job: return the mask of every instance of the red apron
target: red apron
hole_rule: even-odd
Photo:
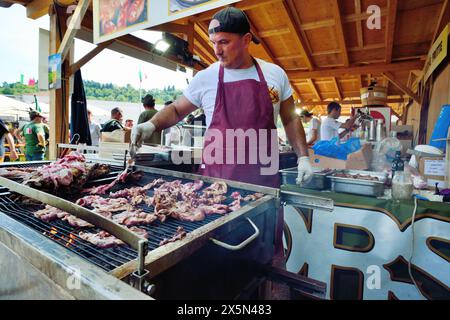
[[[218,87],[214,111],[211,123],[205,134],[205,140],[203,160],[199,173],[203,175],[276,188],[280,186],[278,171],[272,175],[262,175],[260,170],[263,166],[260,161],[259,148],[264,148],[267,156],[272,159],[271,154],[279,161],[278,145],[273,145],[272,140],[278,142],[274,120],[274,112],[272,102],[264,76],[258,63],[254,60],[255,65],[260,81],[252,79],[224,83],[224,68],[220,65]],[[234,146],[227,144],[226,129],[232,130],[241,129],[245,132],[250,129],[256,130],[257,143],[253,140],[251,144],[247,139],[244,147],[238,148],[237,137],[234,138]],[[205,152],[213,149],[212,156],[220,159],[222,164],[210,164],[212,160],[206,161]],[[222,138],[222,143],[218,143],[215,138],[210,139],[207,137],[216,136],[220,131]],[[245,163],[240,165],[237,160],[239,155],[245,154]],[[260,138],[259,129],[265,130],[267,135]],[[258,161],[250,161],[252,157]],[[234,161],[227,161],[232,157]],[[210,148],[213,142],[215,147]]]
[[[253,152],[258,156],[259,137],[258,144],[245,143],[245,151],[245,164],[225,164],[227,147],[225,135],[227,129],[241,129],[245,130],[252,129],[268,129],[266,148],[266,155],[270,155],[275,152],[274,156],[279,160],[278,139],[276,131],[272,132],[276,138],[271,140],[270,129],[276,129],[274,121],[274,109],[265,78],[257,61],[253,59],[260,81],[252,79],[224,83],[224,68],[220,65],[218,87],[214,111],[211,124],[205,134],[205,140],[204,151],[215,140],[208,140],[208,136],[212,131],[221,132],[223,139],[222,150],[215,150],[223,155],[222,164],[205,164],[205,152],[203,156],[203,163],[200,167],[199,173],[203,175],[276,188],[280,186],[278,171],[272,175],[262,175],[260,170],[263,166],[258,159],[258,164],[249,164],[249,154]],[[273,264],[279,267],[285,266],[282,238],[284,219],[283,210],[281,206],[278,215],[275,238],[275,256]],[[237,157],[236,140],[234,146],[234,161]],[[271,141],[276,141],[273,151]],[[217,141],[213,144],[217,147]]]

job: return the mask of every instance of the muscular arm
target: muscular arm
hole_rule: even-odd
[[[10,158],[11,160],[15,160],[18,158],[13,136],[9,133],[7,133],[6,136],[6,140],[9,146],[10,154]]]
[[[355,122],[356,122],[357,118],[357,116],[354,116],[349,119],[351,120],[346,123],[342,124],[340,128],[343,128],[349,130],[353,127]]]
[[[166,107],[162,110],[155,114],[151,120],[151,121],[155,126],[158,131],[168,128],[176,124],[180,121],[186,116],[198,108],[194,105],[187,99],[183,95],[181,97],[171,104]]]
[[[299,158],[304,156],[308,156],[308,148],[307,148],[305,132],[300,118],[295,112],[295,104],[292,96],[281,103],[280,110],[280,116],[284,127],[286,132],[287,137],[294,150]]]

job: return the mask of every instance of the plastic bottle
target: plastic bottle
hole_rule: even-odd
[[[392,163],[393,178],[392,181],[392,198],[396,200],[406,200],[411,199],[414,188],[413,182],[412,178],[410,174],[404,171],[404,163],[401,157],[401,152],[397,151],[394,161]]]

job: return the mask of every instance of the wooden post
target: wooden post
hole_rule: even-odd
[[[50,111],[49,128],[50,126],[49,149],[49,157],[51,161],[58,157],[58,153],[57,143],[68,143],[69,123],[69,81],[68,74],[70,66],[67,58],[62,63],[61,69],[62,77],[61,89],[49,90]],[[50,15],[50,47],[49,49],[50,55],[57,52],[62,40],[60,34],[64,35],[66,28],[66,17],[60,17],[59,21],[56,13],[54,9],[52,9]],[[61,33],[58,30],[58,23],[60,23]],[[72,56],[72,52],[70,52],[68,56]]]

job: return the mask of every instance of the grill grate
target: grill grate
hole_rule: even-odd
[[[137,258],[137,252],[126,244],[110,248],[99,248],[92,244],[80,238],[77,234],[81,231],[97,233],[102,229],[96,228],[76,228],[70,225],[66,221],[58,220],[50,222],[44,222],[32,214],[43,207],[35,204],[26,204],[15,201],[13,195],[5,188],[0,188],[0,211],[51,239],[55,242],[80,256],[101,268],[107,271],[111,271],[124,264]],[[170,238],[175,234],[178,227],[182,226],[187,233],[191,232],[223,216],[218,214],[208,215],[204,221],[192,222],[181,221],[168,217],[163,224],[158,220],[150,225],[138,225],[138,227],[147,231],[148,237],[149,251],[153,250],[159,247],[159,242],[165,238]],[[145,173],[142,179],[137,182],[117,185],[110,191],[113,192],[123,189],[135,186],[142,186],[158,178],[162,178],[167,181],[181,180],[184,183],[192,181],[190,180],[167,176]],[[230,204],[233,200],[230,196],[232,192],[239,191],[243,197],[252,193],[247,191],[229,187],[225,204]],[[154,212],[154,208],[142,204],[137,207],[148,213]],[[83,196],[82,195],[64,197],[68,200],[73,201]],[[36,164],[24,164],[19,167],[29,167],[36,166]],[[153,196],[153,189],[147,192],[147,196]],[[112,168],[112,170],[116,169],[120,169],[120,167]],[[207,187],[209,185],[205,185],[202,189]],[[243,201],[241,205],[246,205]]]

